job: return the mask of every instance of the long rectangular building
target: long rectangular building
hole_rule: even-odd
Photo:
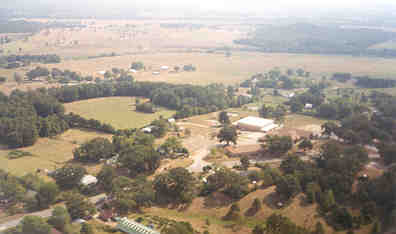
[[[267,132],[272,130],[278,127],[274,120],[255,117],[250,116],[245,118],[244,118],[234,123],[239,129],[248,131]]]
[[[129,220],[128,219],[124,217],[124,218],[119,219],[116,228],[126,233],[131,234],[160,234],[160,232],[154,230],[142,224]]]

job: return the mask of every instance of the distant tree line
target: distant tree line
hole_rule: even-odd
[[[392,40],[395,36],[395,32],[388,32],[378,29],[350,29],[327,25],[317,25],[306,23],[299,23],[295,24],[278,26],[274,25],[258,25],[252,37],[233,41],[238,44],[250,46],[243,50],[250,50],[266,52],[306,53],[327,54],[346,54],[360,56],[369,56],[392,57],[396,55],[396,50],[392,49],[371,49],[370,47],[376,44]]]
[[[46,55],[15,55],[1,56],[0,59],[0,66],[7,69],[15,69],[21,67],[28,66],[32,63],[53,64],[59,63],[61,62],[61,58],[57,55],[53,54],[50,54]]]
[[[67,28],[82,27],[86,27],[83,25],[79,24],[71,22],[71,23],[56,22],[52,22],[44,23],[35,21],[17,20],[6,20],[2,19],[4,20],[0,20],[0,32],[5,33],[36,33],[40,31],[41,30],[48,28]]]
[[[360,87],[367,88],[391,88],[396,87],[396,80],[390,79],[375,78],[371,78],[367,76],[363,76],[365,77],[354,77],[357,81],[356,80],[356,85]]]

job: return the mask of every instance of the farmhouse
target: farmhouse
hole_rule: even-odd
[[[86,175],[81,179],[80,183],[85,186],[94,185],[98,182],[97,178],[91,175]]]
[[[312,109],[313,108],[313,104],[307,103],[305,105],[306,110],[307,109]]]
[[[249,117],[244,118],[234,123],[239,129],[247,131],[270,132],[268,131],[270,131],[278,127],[279,126],[274,123],[274,120],[261,118],[249,116]]]
[[[133,221],[131,221],[124,217],[124,218],[119,219],[116,228],[126,233],[131,234],[160,234],[160,233],[141,224]]]

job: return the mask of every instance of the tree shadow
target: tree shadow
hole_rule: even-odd
[[[265,205],[272,209],[279,209],[279,206],[277,205],[281,200],[277,193],[275,192],[273,192],[269,194],[265,197],[264,196],[263,202]]]
[[[312,205],[312,203],[309,203],[307,197],[305,196],[300,196],[298,197],[299,201],[299,205],[302,207],[306,207]]]
[[[233,199],[232,199],[226,195],[220,192],[213,192],[213,193],[205,197],[204,202],[204,206],[207,208],[215,208],[224,207],[229,205],[233,203]]]
[[[259,210],[255,209],[252,207],[250,207],[244,214],[245,216],[250,217],[251,217],[257,214]]]

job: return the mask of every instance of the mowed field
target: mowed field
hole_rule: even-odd
[[[319,78],[324,75],[329,76],[335,72],[350,72],[356,75],[366,75],[389,78],[396,77],[396,59],[370,58],[343,56],[310,55],[296,54],[259,53],[250,52],[234,52],[231,57],[227,57],[223,54],[197,53],[162,53],[131,55],[77,61],[73,60],[65,61],[60,64],[47,65],[50,68],[56,67],[62,69],[68,69],[80,72],[85,75],[100,76],[98,71],[109,70],[114,67],[128,69],[133,61],[141,61],[145,64],[147,71],[139,72],[132,75],[138,80],[177,83],[199,84],[201,85],[213,83],[235,84],[240,82],[259,72],[265,72],[275,67],[285,70],[288,68],[303,68]],[[197,72],[181,72],[175,73],[167,71],[161,71],[161,75],[153,75],[152,72],[157,70],[164,65],[168,66],[172,69],[175,65],[181,67],[187,64],[192,64],[197,68]]]
[[[66,112],[72,112],[89,119],[95,119],[105,123],[111,124],[113,126],[118,129],[137,128],[143,127],[161,116],[165,118],[169,118],[176,112],[162,108],[157,112],[153,114],[140,113],[135,111],[135,98],[127,97],[109,97],[107,98],[101,98],[81,101],[65,104]]]
[[[17,149],[24,151],[29,152],[33,155],[16,159],[8,159],[8,153],[12,151],[8,149],[0,149],[0,168],[20,176],[25,175],[23,174],[34,172],[38,169],[44,169],[53,170],[61,167],[67,162],[73,158],[72,151],[81,144],[96,137],[103,137],[111,139],[111,135],[98,133],[97,132],[74,129],[72,129],[54,138],[40,138],[35,145],[29,147]]]

